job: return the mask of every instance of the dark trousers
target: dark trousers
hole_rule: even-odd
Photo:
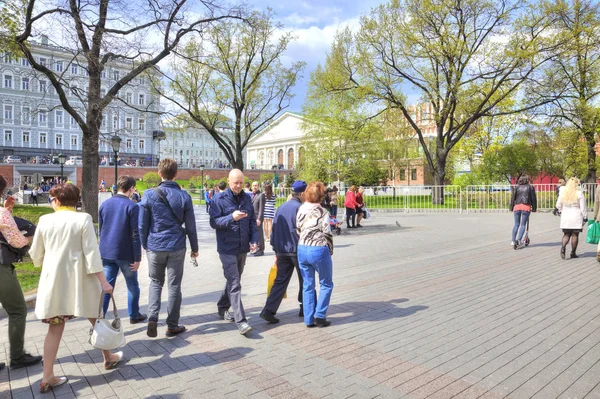
[[[245,313],[241,298],[241,276],[243,272],[247,255],[246,252],[242,254],[235,255],[225,254],[219,254],[219,257],[222,263],[224,275],[226,279],[226,284],[221,296],[217,304],[219,310],[223,311],[227,310],[231,307],[234,314],[235,322],[239,324],[246,321]]]
[[[35,196],[31,196],[32,202],[32,204],[40,205],[38,203],[38,200],[37,195]]]
[[[13,265],[0,265],[0,303],[5,310],[8,316],[8,332],[10,347],[10,358],[14,360],[19,358],[24,355],[24,340],[26,323],[27,311],[26,303],[19,283]]]
[[[265,247],[264,228],[264,222],[265,221],[261,222],[260,226],[257,226],[257,229],[259,238],[258,247],[258,251],[263,251],[264,253]]]
[[[355,227],[356,210],[354,208],[350,208],[346,207],[346,223],[347,227]],[[351,221],[352,223],[349,222]]]
[[[169,252],[147,251],[149,275],[150,279],[148,309],[148,318],[152,321],[157,321],[161,307],[161,298],[163,286],[165,282],[165,273],[167,273],[168,297],[167,311],[168,315],[166,320],[168,328],[172,329],[177,328],[180,316],[180,309],[182,300],[181,285],[183,274],[186,248],[175,251]]]
[[[276,314],[286,292],[294,270],[296,270],[299,281],[298,303],[302,304],[302,299],[303,279],[299,268],[297,256],[286,256],[277,254],[277,275],[274,283],[266,302],[264,309],[272,314]]]

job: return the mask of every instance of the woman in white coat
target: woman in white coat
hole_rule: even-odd
[[[50,326],[44,343],[44,353],[43,376],[39,391],[43,393],[67,382],[67,377],[55,377],[53,368],[66,321],[75,317],[87,317],[93,326],[99,311],[100,299],[103,291],[109,293],[112,289],[104,274],[96,236],[91,216],[86,213],[77,213],[75,208],[80,196],[80,191],[74,184],[59,184],[50,189],[50,200],[55,213],[41,216],[30,250],[30,255],[36,267],[42,267],[35,311],[36,316]],[[102,351],[105,369],[112,369],[122,359],[122,352],[113,354],[109,351]]]
[[[562,245],[560,254],[562,259],[566,259],[566,246],[571,240],[571,251],[570,258],[578,258],[576,251],[578,243],[578,234],[583,231],[583,226],[587,218],[587,212],[585,199],[579,187],[580,182],[578,178],[573,177],[569,179],[564,188],[559,191],[559,196],[556,205],[556,207],[561,214],[560,227],[563,231]]]

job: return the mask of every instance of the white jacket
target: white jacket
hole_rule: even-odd
[[[561,212],[560,227],[562,229],[582,229],[583,225],[583,219],[587,216],[587,212],[585,199],[581,191],[577,192],[577,203],[567,204],[563,203],[563,194],[564,190],[560,190],[559,197],[556,204],[556,208]]]
[[[29,252],[35,266],[42,267],[42,271],[38,289],[35,313],[39,319],[49,318],[61,315],[73,315],[77,317],[97,318],[99,306],[102,291],[100,283],[95,273],[103,271],[103,267],[93,223],[90,215],[86,213],[80,213],[68,210],[57,210],[59,211],[41,217]]]

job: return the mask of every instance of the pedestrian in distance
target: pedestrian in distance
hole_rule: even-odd
[[[578,258],[576,251],[578,244],[578,237],[580,232],[582,232],[584,223],[587,221],[587,210],[584,196],[579,187],[580,182],[578,178],[572,177],[567,182],[564,188],[560,190],[560,194],[556,204],[556,207],[561,214],[560,227],[563,231],[562,245],[560,253],[561,259],[566,259],[566,246],[571,241],[571,251],[570,258]]]
[[[364,209],[365,205],[363,196],[364,190],[364,186],[363,188],[362,186],[358,188],[355,199],[358,205],[356,208],[356,227],[363,227],[360,223],[364,217],[365,213]]]
[[[265,240],[270,240],[271,235],[273,226],[273,218],[275,217],[276,201],[276,197],[273,191],[273,187],[270,183],[266,183],[264,187],[265,204],[264,211],[264,234]]]
[[[18,260],[7,244],[16,249],[28,246],[31,239],[22,234],[12,216],[12,212],[16,199],[12,196],[8,196],[4,202],[4,207],[0,207],[0,231],[2,239],[7,245],[0,245],[0,303],[8,316],[8,337],[10,348],[10,367],[14,369],[33,365],[38,363],[42,360],[42,356],[33,356],[25,352],[24,348],[27,308],[23,293],[16,274],[14,264]],[[0,175],[0,198],[2,198],[7,185],[5,178]],[[0,370],[6,367],[5,363],[0,361]]]
[[[215,198],[210,209],[210,226],[216,230],[217,250],[223,269],[226,285],[217,304],[219,318],[236,323],[240,334],[245,335],[253,329],[247,322],[241,296],[241,280],[248,252],[258,249],[258,234],[255,214],[250,195],[243,191],[244,178],[243,171],[234,168],[229,174],[228,181],[229,187]],[[233,309],[233,315],[228,309]]]
[[[118,193],[102,203],[99,210],[99,218],[98,222],[100,250],[104,272],[109,283],[114,289],[119,271],[123,273],[128,291],[128,310],[131,325],[147,320],[147,315],[139,312],[139,306],[140,290],[138,280],[138,271],[141,260],[141,244],[138,225],[139,219],[139,206],[131,198],[135,190],[136,180],[131,176],[120,176],[117,182]],[[106,314],[110,300],[110,295],[105,295],[103,306],[103,314]]]
[[[523,243],[521,241],[524,234],[531,212],[536,212],[537,208],[537,199],[535,189],[532,185],[529,184],[529,178],[526,176],[521,176],[518,180],[518,186],[514,188],[510,204],[510,211],[513,212],[514,218],[514,223],[512,231],[512,237],[511,246],[517,247]]]
[[[44,360],[42,381],[39,389],[42,394],[67,382],[67,377],[55,377],[54,372],[54,364],[64,330],[66,321],[78,317],[87,317],[93,327],[98,316],[98,307],[102,292],[111,293],[112,289],[105,276],[92,218],[88,213],[76,212],[75,207],[80,195],[78,187],[72,184],[57,184],[50,189],[51,202],[54,213],[45,215],[41,217],[29,252],[35,266],[42,268],[35,310],[36,317],[48,325],[48,331],[44,343]],[[104,369],[109,370],[114,368],[123,356],[122,352],[112,353],[108,350],[102,350]]]
[[[258,235],[258,247],[255,252],[250,253],[255,257],[264,255],[265,245],[264,227],[265,205],[265,195],[260,190],[260,185],[258,181],[252,182],[252,190],[251,197],[255,215]]]
[[[320,206],[325,194],[325,185],[320,182],[312,182],[307,187],[304,195],[305,201],[299,209],[297,216],[297,229],[299,234],[298,251],[298,261],[303,280],[303,297],[304,321],[307,327],[326,327],[330,325],[330,321],[326,320],[326,316],[333,288],[332,271],[333,239],[330,231],[329,212]],[[315,272],[319,274],[320,291],[317,299],[315,283]]]
[[[191,197],[174,180],[177,174],[178,166],[174,159],[165,158],[158,163],[158,173],[162,180],[159,187],[145,191],[140,205],[139,216],[139,225],[141,244],[146,251],[148,262],[148,269],[150,280],[148,308],[148,320],[147,336],[156,338],[161,302],[161,297],[166,273],[168,287],[167,324],[166,337],[173,337],[187,330],[184,325],[178,325],[182,300],[181,285],[183,275],[186,250],[186,235],[191,247],[191,258],[198,258],[198,242],[195,217]]]
[[[598,185],[595,192],[594,204],[593,217],[596,223],[600,223],[600,185]],[[597,248],[596,260],[600,263],[600,241]]]
[[[296,224],[298,211],[302,205],[307,184],[301,180],[297,180],[292,185],[292,198],[283,204],[277,209],[273,222],[273,228],[270,242],[276,254],[277,274],[276,278],[262,311],[260,317],[271,323],[277,323],[280,321],[275,316],[285,294],[294,270],[298,273],[299,285],[298,300],[300,307],[299,317],[303,317],[303,282],[301,273],[298,262],[298,243],[299,237]]]
[[[39,205],[38,200],[38,187],[34,186],[32,189],[31,194],[32,204],[35,205]]]
[[[346,194],[344,205],[346,209],[346,222],[347,228],[356,228],[356,208],[358,207],[358,203],[356,201],[356,192],[357,190],[356,186],[352,185]]]

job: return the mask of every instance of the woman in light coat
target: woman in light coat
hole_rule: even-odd
[[[570,258],[578,258],[576,251],[578,243],[578,234],[583,231],[583,226],[587,218],[587,212],[585,199],[579,187],[580,182],[578,178],[572,177],[560,191],[556,206],[561,215],[560,227],[563,231],[562,245],[560,254],[562,259],[566,259],[566,246],[571,240],[571,251]]]
[[[92,218],[89,214],[76,212],[75,207],[79,199],[80,193],[78,188],[71,184],[59,184],[50,189],[50,202],[55,212],[41,217],[30,250],[30,255],[36,267],[42,267],[35,311],[36,316],[50,326],[44,343],[44,354],[43,376],[39,391],[45,393],[67,381],[66,377],[55,377],[53,368],[66,321],[76,317],[87,317],[93,325],[99,313],[99,306],[103,291],[109,293],[113,290],[105,277]],[[122,358],[122,351],[114,354],[109,351],[102,351],[105,369],[112,369]]]

